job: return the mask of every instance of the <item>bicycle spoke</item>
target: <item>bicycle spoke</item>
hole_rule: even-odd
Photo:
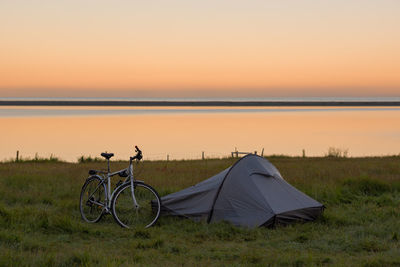
[[[101,218],[105,204],[105,193],[104,186],[101,180],[97,177],[93,177],[88,179],[84,186],[82,190],[81,197],[80,211],[83,219],[88,222],[97,222]]]
[[[159,213],[159,208],[154,209],[152,206],[152,201],[156,201],[158,203],[159,199],[157,194],[151,189],[148,186],[139,184],[135,188],[134,193],[135,197],[138,207],[135,207],[132,197],[130,185],[128,185],[118,192],[113,203],[113,211],[114,216],[119,224],[125,227],[148,227],[152,225],[157,220]]]

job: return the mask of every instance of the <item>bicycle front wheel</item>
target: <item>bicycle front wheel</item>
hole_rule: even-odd
[[[121,186],[114,195],[111,202],[112,214],[119,225],[126,228],[148,228],[155,224],[160,214],[161,206],[161,201],[157,192],[150,186],[141,182],[134,182],[134,197],[138,206],[135,206],[131,189],[131,184],[127,183]]]
[[[98,222],[101,218],[106,205],[106,189],[104,184],[101,179],[96,176],[91,176],[93,177],[88,178],[82,188],[80,199],[80,211],[82,219],[90,223],[94,223]]]

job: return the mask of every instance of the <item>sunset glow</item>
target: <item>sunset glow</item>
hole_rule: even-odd
[[[39,1],[6,1],[0,2],[0,97],[88,96],[191,97],[235,96],[239,97],[276,96],[400,96],[400,2],[391,0],[311,1],[307,0],[291,1],[161,1]]]

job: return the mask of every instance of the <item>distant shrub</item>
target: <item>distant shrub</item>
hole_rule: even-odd
[[[348,149],[344,149],[332,147],[330,147],[329,146],[328,151],[325,155],[327,157],[345,158],[349,157],[348,156]]]
[[[83,163],[96,162],[100,162],[104,161],[104,159],[97,157],[86,156],[82,155],[82,156],[78,158],[78,163]]]

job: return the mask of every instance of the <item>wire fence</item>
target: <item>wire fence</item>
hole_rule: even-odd
[[[263,148],[261,152],[253,151],[244,152],[242,151],[238,151],[236,147],[233,151],[214,151],[210,150],[196,151],[180,151],[158,152],[153,153],[144,151],[143,158],[145,160],[155,161],[184,160],[195,160],[216,159],[232,157],[240,157],[245,155],[251,153],[257,154],[263,156],[264,150]],[[24,161],[63,161],[72,162],[79,161],[77,162],[90,161],[98,161],[103,159],[100,156],[92,153],[73,156],[74,155],[60,155],[54,156],[54,154],[44,155],[36,152],[34,156],[18,151],[14,155],[6,159],[0,161],[11,161],[15,162]],[[130,155],[115,155],[114,160],[126,160]],[[68,156],[65,158],[63,157]]]
[[[198,160],[203,159],[218,158],[222,158],[231,157],[231,152],[224,152],[201,151],[197,152],[175,152],[153,153],[145,153],[144,155],[144,159],[147,160]]]
[[[196,151],[179,151],[157,152],[154,153],[145,151],[143,155],[143,159],[149,161],[162,161],[185,160],[202,160],[211,159],[234,158],[242,157],[248,154],[256,154],[262,156],[284,156],[307,157],[319,156],[326,157],[338,157],[345,158],[350,156],[347,149],[334,148],[330,147],[327,152],[321,155],[315,154],[306,154],[306,150],[302,149],[298,154],[275,154],[268,150],[264,151],[264,148],[257,150],[253,150],[241,151],[236,148],[231,151],[227,150],[223,151],[214,151],[210,150]],[[99,161],[104,160],[99,154],[97,155],[92,153],[83,155],[66,155],[50,154],[43,156],[43,154],[34,153],[34,155],[24,154],[17,150],[13,156],[0,160],[0,162],[49,161],[85,162],[90,161]],[[113,158],[114,161],[126,161],[131,155],[116,154]],[[394,155],[399,156],[400,154]]]
[[[176,151],[174,152],[160,152],[154,153],[148,152],[144,152],[143,157],[144,160],[156,161],[183,160],[197,160],[214,159],[232,157],[232,152],[226,151],[227,152],[214,151],[182,152]],[[67,155],[55,156],[53,154],[47,155],[43,153],[36,153],[33,155],[19,152],[21,151],[16,151],[15,155],[4,159],[0,161],[1,162],[37,161],[57,161],[57,160],[70,162],[83,161],[96,161],[104,159],[98,155],[91,153],[83,155],[70,156],[64,157]],[[112,160],[126,160],[130,156],[119,155],[115,155]]]
[[[238,151],[235,147],[235,151],[228,151],[224,152],[218,151],[211,151],[187,152],[175,152],[153,153],[147,153],[143,156],[145,160],[185,160],[214,159],[232,157],[239,157],[250,153],[257,154],[263,156],[264,152],[264,148],[260,151],[248,151],[246,152],[242,151]]]

